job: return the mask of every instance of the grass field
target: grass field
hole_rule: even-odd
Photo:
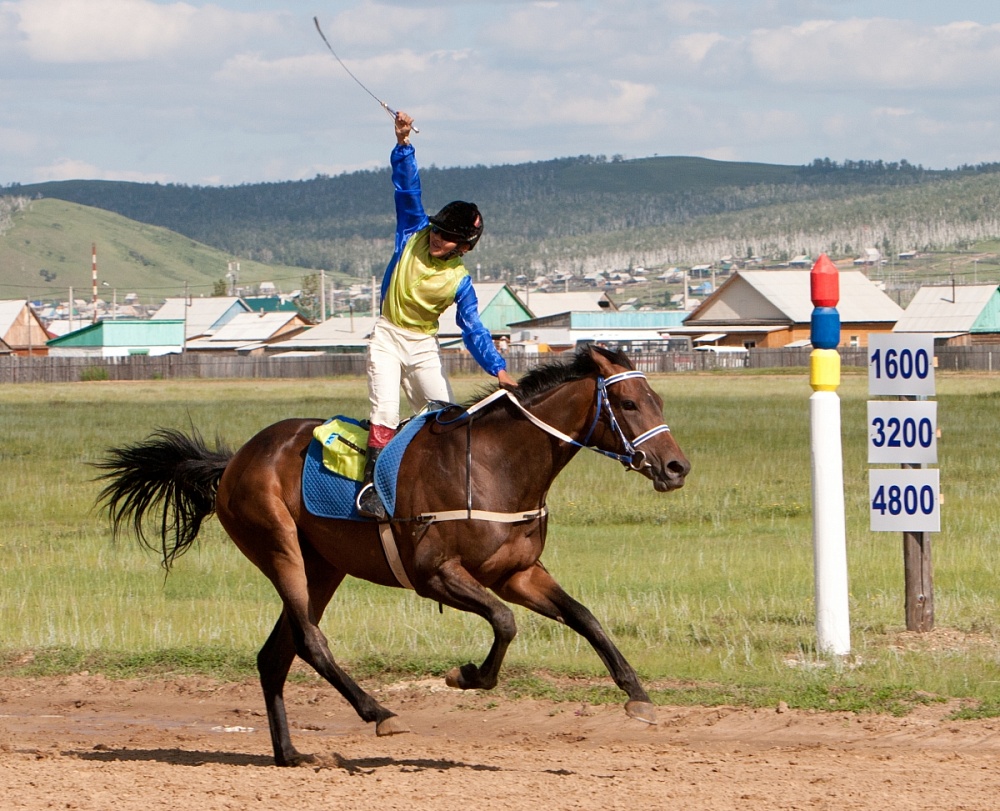
[[[1000,377],[938,375],[940,464],[943,494],[942,531],[933,537],[937,630],[925,635],[904,634],[902,537],[868,530],[865,406],[868,378],[847,372],[841,388],[853,654],[833,662],[815,653],[807,374],[799,375],[678,375],[651,378],[665,401],[665,417],[694,466],[686,487],[675,494],[656,494],[648,481],[595,454],[581,453],[557,481],[548,499],[552,515],[544,562],[563,585],[592,609],[662,703],[715,702],[903,712],[918,702],[964,698],[965,714],[1000,714],[1000,609],[996,443],[992,432],[1000,417]],[[251,676],[254,657],[280,611],[273,589],[210,520],[197,544],[165,579],[157,557],[127,539],[113,544],[105,518],[95,508],[94,463],[107,447],[140,440],[155,427],[197,428],[236,447],[269,423],[290,416],[364,415],[367,405],[364,381],[210,381],[11,386],[0,389],[4,433],[0,448],[0,673],[29,675],[90,669],[112,676],[196,672],[227,678]],[[402,674],[441,674],[453,665],[483,659],[491,639],[486,623],[408,594],[349,580],[339,590],[323,623],[335,655],[359,677],[395,678]],[[562,627],[515,608],[520,632],[510,650],[500,689],[516,693],[619,701],[614,685],[592,686],[604,668],[586,642]],[[546,673],[585,677],[578,692],[553,689]],[[459,397],[472,395],[482,378],[454,380]]]

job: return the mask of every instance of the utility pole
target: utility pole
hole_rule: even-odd
[[[92,309],[93,307],[92,323],[97,323],[98,319],[97,308],[97,300],[98,296],[97,283],[97,264],[96,243],[92,243]]]

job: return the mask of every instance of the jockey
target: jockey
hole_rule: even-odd
[[[479,319],[477,297],[461,257],[474,248],[483,232],[483,219],[475,203],[454,200],[430,218],[424,211],[414,147],[408,142],[413,119],[402,111],[395,115],[396,146],[391,154],[396,214],[395,252],[385,272],[381,288],[381,314],[371,334],[368,348],[367,369],[371,424],[364,475],[364,484],[355,503],[360,514],[385,521],[388,517],[372,482],[377,457],[394,435],[400,418],[399,388],[401,383],[410,406],[415,413],[432,401],[452,402],[452,393],[441,362],[437,333],[439,317],[453,303],[457,305],[457,320],[465,344],[479,365],[506,389],[518,386],[506,370],[506,363],[493,344],[491,333]]]

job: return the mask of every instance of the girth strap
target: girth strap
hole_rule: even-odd
[[[417,523],[428,524],[447,521],[464,520],[480,520],[498,523],[517,523],[539,519],[548,515],[548,509],[544,507],[523,512],[507,513],[479,510],[455,510],[421,514],[413,521]],[[382,547],[388,564],[400,585],[407,589],[415,590],[407,575],[401,561],[390,523],[379,523],[379,531]]]
[[[392,531],[390,523],[379,523],[379,533],[383,550],[390,568],[400,585],[408,589],[415,590],[407,575],[401,561]]]
[[[500,523],[516,523],[533,520],[547,516],[548,511],[546,506],[533,510],[509,513],[497,512],[474,509],[464,509],[436,512],[422,513],[414,520],[419,523],[433,523],[445,521],[464,520],[482,520]]]

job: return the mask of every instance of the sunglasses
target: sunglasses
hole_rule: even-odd
[[[432,225],[431,232],[457,245],[468,245],[470,251],[480,239],[478,234],[471,238],[467,238],[463,236],[445,231],[439,227]]]

